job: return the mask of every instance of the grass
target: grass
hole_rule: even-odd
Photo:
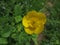
[[[45,13],[47,17],[47,22],[45,26],[44,32],[43,33],[43,37],[44,37],[40,42],[39,40],[39,45],[60,45],[60,34],[59,36],[60,32],[60,0],[0,0],[0,45],[32,45],[31,42],[31,35],[26,34],[24,31],[24,29],[21,22],[24,15],[29,11],[33,10],[40,11]]]

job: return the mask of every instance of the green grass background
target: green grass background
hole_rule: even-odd
[[[31,42],[31,36],[25,33],[24,30],[23,26],[21,22],[24,15],[29,11],[34,10],[38,11],[43,12],[46,14],[47,18],[47,22],[45,26],[44,33],[43,31],[44,39],[41,39],[43,40],[39,42],[40,44],[38,45],[60,45],[60,0],[0,0],[0,45],[32,45]]]

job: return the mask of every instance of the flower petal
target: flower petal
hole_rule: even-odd
[[[33,34],[33,31],[29,30],[31,29],[25,28],[25,32],[28,34]]]
[[[22,21],[23,25],[23,26],[28,27],[29,25],[27,19],[24,17]]]
[[[28,19],[31,18],[35,17],[39,14],[35,11],[32,11],[28,12],[26,16]]]
[[[42,22],[44,25],[46,22],[46,15],[43,13],[38,13],[38,18],[39,16],[40,22]]]
[[[43,31],[44,27],[44,25],[40,25],[39,28],[38,26],[34,32],[35,34],[39,34]]]

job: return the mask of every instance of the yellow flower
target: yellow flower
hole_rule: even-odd
[[[44,27],[44,25],[46,22],[46,17],[44,13],[33,11],[31,11],[27,13],[28,14],[24,16],[22,22],[23,25],[26,33],[31,34],[35,33],[33,34],[39,34],[43,31]]]

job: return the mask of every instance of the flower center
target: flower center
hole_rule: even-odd
[[[35,22],[36,21],[31,21],[28,28],[32,30],[30,31],[32,31],[36,29]]]
[[[32,31],[36,30],[35,29],[35,27],[29,27],[31,26],[27,27]]]

